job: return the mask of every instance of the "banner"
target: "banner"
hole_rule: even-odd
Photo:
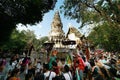
[[[86,59],[89,60],[90,58],[90,49],[88,48],[87,47],[85,52],[86,56]]]

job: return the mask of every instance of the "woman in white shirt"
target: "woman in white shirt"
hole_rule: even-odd
[[[65,78],[65,80],[73,80],[72,73],[71,75],[70,69],[68,65],[65,65],[64,68],[64,73],[63,74]]]
[[[47,77],[49,77],[49,80],[53,80],[51,79],[55,78],[56,74],[55,72],[49,70],[49,65],[48,64],[44,64],[43,67],[45,79],[46,80]]]

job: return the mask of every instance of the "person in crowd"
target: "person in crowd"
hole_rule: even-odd
[[[87,78],[90,78],[90,74],[91,66],[89,62],[87,60],[85,56],[83,58],[85,64],[85,68],[83,74],[84,72],[84,80],[87,80]]]
[[[92,68],[92,80],[105,80],[104,77],[104,76],[100,70],[99,67],[95,65],[95,63],[94,59],[91,59],[90,62],[90,64]]]
[[[35,66],[32,65],[32,63],[29,63],[28,66],[28,73],[32,73],[33,77],[35,74]]]
[[[6,57],[3,57],[1,61],[3,62],[3,65],[6,65],[7,61],[6,63]]]
[[[65,78],[65,80],[73,80],[72,73],[71,74],[70,69],[68,65],[65,65],[64,68],[64,73],[63,74]]]
[[[29,73],[25,75],[25,80],[33,80],[33,74],[31,73]]]
[[[52,69],[52,62],[55,61],[56,61],[56,54],[52,53],[49,61],[48,60],[49,68],[50,69]]]
[[[34,48],[32,48],[30,56],[32,64],[32,65],[36,65],[35,64],[37,60],[37,53]]]
[[[104,59],[103,60],[103,56],[104,55],[100,56],[100,60],[96,61],[96,66],[98,66],[101,72],[104,76],[104,78],[105,80],[109,80],[110,76],[109,71],[106,69],[105,64],[103,61]]]
[[[3,61],[0,61],[0,73],[2,73],[3,69],[4,71],[5,66]]]
[[[34,78],[34,80],[45,80],[45,78],[44,74],[45,73],[37,72]]]
[[[16,61],[19,62],[19,54],[17,53],[16,52],[15,57]]]
[[[30,63],[30,59],[27,57],[26,57],[22,60],[21,67],[21,72],[24,72],[26,69],[26,74],[27,72],[28,64]]]
[[[106,62],[104,56],[102,54],[98,57],[97,64],[98,62],[101,66],[105,66],[104,65]]]
[[[20,80],[19,76],[20,74],[20,70],[16,68],[14,69],[13,70],[10,75],[7,79],[8,80]]]
[[[65,58],[61,58],[61,63],[62,63],[60,67],[61,72],[63,72],[64,68],[64,67],[66,64]]]
[[[120,79],[120,54],[118,57],[117,63],[116,61],[117,73],[117,75]]]
[[[56,64],[57,62],[58,67],[62,66],[62,62],[61,62],[60,58],[57,57],[56,60]]]
[[[20,70],[20,79],[23,80],[25,79],[25,75],[28,74],[28,64],[30,63],[30,59],[28,57],[24,57],[24,58],[20,60],[20,65],[21,63]]]
[[[83,72],[85,68],[85,64],[81,56],[76,54],[75,55],[74,65],[75,71],[77,67],[81,80],[83,80]]]
[[[18,62],[17,63],[16,56],[17,55],[13,55],[11,58],[10,63],[12,70],[16,67]]]
[[[53,61],[52,64],[52,71],[56,73],[57,77],[60,73],[60,69],[55,61]]]
[[[37,61],[36,69],[36,73],[41,72],[41,71],[43,68],[43,67],[40,60]]]
[[[4,74],[5,64],[4,66],[4,61],[2,61],[4,60],[0,61],[0,80],[4,79],[5,75]]]
[[[55,78],[56,74],[55,72],[49,70],[49,64],[43,64],[43,73],[44,71],[45,80],[48,80],[46,79],[51,80],[54,78]]]

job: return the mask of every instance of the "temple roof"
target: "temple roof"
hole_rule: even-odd
[[[68,38],[68,35],[72,33],[74,33],[76,37],[80,38],[81,36],[82,38],[82,34],[74,27],[72,26],[70,27],[69,28],[69,29],[67,33],[66,38]]]

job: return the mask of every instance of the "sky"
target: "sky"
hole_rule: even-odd
[[[48,36],[51,29],[51,24],[53,20],[54,15],[56,11],[60,11],[59,10],[60,5],[62,5],[64,0],[58,0],[54,9],[55,10],[51,10],[45,14],[44,13],[43,20],[42,21],[35,25],[29,26],[31,25],[27,25],[27,27],[21,24],[18,24],[17,26],[17,30],[21,31],[24,30],[29,30],[27,29],[34,31],[35,34],[37,39],[38,38],[45,36]],[[78,29],[80,25],[80,23],[77,23],[76,20],[72,20],[68,19],[65,17],[64,17],[63,13],[61,14],[60,12],[60,17],[63,24],[63,30],[66,35],[67,32],[70,24],[71,25],[75,27],[82,33],[86,32],[87,29],[83,28],[83,30]]]

